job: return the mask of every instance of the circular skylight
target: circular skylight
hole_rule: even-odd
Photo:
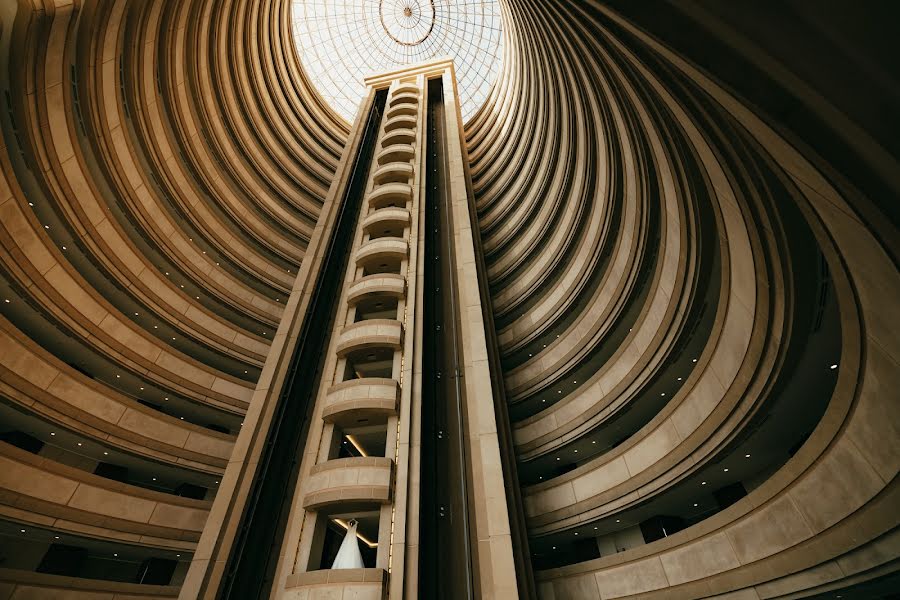
[[[295,42],[305,71],[327,102],[345,119],[352,122],[365,91],[363,79],[374,74],[440,57],[453,57],[455,64],[463,119],[468,120],[484,102],[499,71],[502,52],[502,33],[500,8],[496,0],[293,0],[292,15]]]

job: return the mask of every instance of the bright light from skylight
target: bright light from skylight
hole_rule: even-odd
[[[439,57],[454,57],[463,119],[471,117],[484,102],[499,72],[502,53],[502,32],[500,8],[496,0],[293,0],[292,12],[294,36],[304,69],[326,101],[346,120],[352,122],[365,91],[363,80],[366,76]]]

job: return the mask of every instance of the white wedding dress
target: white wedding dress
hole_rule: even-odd
[[[357,536],[357,521],[351,520],[349,523],[349,528],[344,538],[331,568],[334,569],[347,569],[364,568],[362,556],[359,548]]]

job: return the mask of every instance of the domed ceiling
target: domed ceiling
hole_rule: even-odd
[[[493,0],[294,0],[292,11],[294,39],[305,71],[325,100],[345,119],[352,122],[365,89],[362,79],[372,74],[438,57],[451,56],[455,61],[463,119],[468,120],[484,103],[500,69],[503,43],[500,6]]]

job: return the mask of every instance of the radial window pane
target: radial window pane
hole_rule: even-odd
[[[465,121],[480,108],[497,76],[502,53],[502,30],[500,8],[495,0],[293,0],[292,14],[294,37],[305,71],[326,101],[345,119],[352,121],[365,90],[362,79],[373,74],[435,58],[449,56],[455,61],[462,115]]]

